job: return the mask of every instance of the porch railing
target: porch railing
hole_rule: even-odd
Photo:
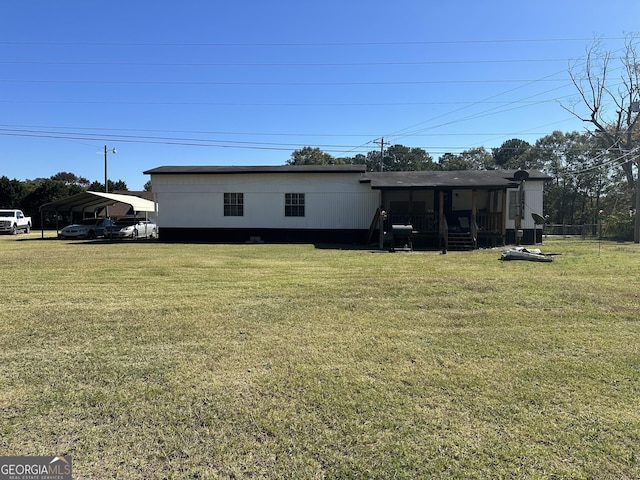
[[[437,214],[433,213],[418,215],[395,214],[391,213],[388,218],[391,224],[411,224],[414,231],[421,233],[438,233],[439,226]]]
[[[412,224],[414,231],[422,233],[438,233],[439,227],[438,218],[436,213],[430,213],[419,215],[395,214],[389,214],[388,220],[390,224]],[[476,223],[478,232],[500,233],[502,226],[502,215],[500,212],[496,213],[481,212],[476,215]]]
[[[484,232],[491,232],[493,233],[500,232],[502,227],[502,213],[498,212],[499,213],[478,212],[476,216],[476,220],[477,226],[479,231]]]

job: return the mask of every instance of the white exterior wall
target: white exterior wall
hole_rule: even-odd
[[[541,181],[525,181],[523,186],[524,194],[524,205],[523,216],[521,224],[521,229],[533,229],[536,227],[532,215],[533,212],[543,216],[543,193],[544,183]],[[515,219],[509,217],[509,213],[511,209],[511,194],[508,192],[517,192],[519,189],[507,189],[507,214],[506,229],[515,229]]]
[[[393,213],[393,209],[391,206],[392,202],[403,202],[407,204],[407,209],[409,200],[412,199],[413,203],[422,203],[424,206],[424,212],[428,212],[433,213],[435,208],[435,201],[434,192],[430,190],[416,190],[412,191],[404,190],[391,191],[384,191],[384,202],[383,209]]]
[[[153,189],[157,202],[163,206],[158,213],[158,224],[160,228],[246,228],[299,229],[368,229],[380,202],[380,192],[371,190],[370,185],[359,183],[360,174],[330,173],[283,173],[261,174],[186,174],[172,175],[168,174],[152,175]],[[305,217],[285,217],[285,193],[305,193]],[[244,216],[224,216],[224,193],[243,193]]]
[[[452,191],[452,197],[451,201],[452,207],[452,211],[467,210],[471,210],[473,192],[470,190],[457,189]]]

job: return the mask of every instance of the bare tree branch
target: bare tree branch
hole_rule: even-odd
[[[592,125],[594,133],[602,137],[608,144],[607,149],[613,153],[625,176],[629,190],[633,190],[635,186],[633,171],[633,165],[629,160],[628,154],[634,147],[635,138],[634,129],[639,122],[640,114],[634,106],[639,101],[640,89],[640,64],[638,60],[636,37],[627,34],[623,55],[619,58],[623,72],[620,82],[612,86],[608,68],[612,60],[612,54],[604,49],[598,39],[586,49],[585,58],[570,65],[569,76],[579,96],[579,105],[586,109],[585,115],[578,113],[575,105],[570,108],[564,105],[562,107],[584,122]],[[607,115],[608,106],[613,107],[615,113]]]

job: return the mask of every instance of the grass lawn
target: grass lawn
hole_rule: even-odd
[[[551,263],[499,262],[500,251],[380,253],[369,250],[320,248],[309,245],[216,245],[40,240],[40,233],[0,237],[2,300],[0,319],[0,455],[73,455],[75,479],[291,478],[640,479],[640,245],[604,243],[599,255],[597,242],[545,241],[544,251],[562,253]]]

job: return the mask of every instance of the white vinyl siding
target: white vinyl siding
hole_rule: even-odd
[[[380,204],[380,191],[372,190],[368,184],[359,182],[361,175],[357,173],[288,173],[223,174],[153,175],[152,182],[158,204],[162,204],[158,217],[158,226],[172,228],[274,228],[325,229],[368,229],[376,210]],[[304,217],[286,217],[283,205],[285,194],[290,192],[304,193]],[[224,216],[224,196],[225,192],[243,192],[243,216]]]
[[[535,224],[532,216],[532,212],[543,216],[543,182],[535,181],[526,181],[524,185],[524,195],[523,214],[521,224],[521,229],[535,229]],[[515,228],[515,214],[517,206],[517,189],[509,189],[507,192],[507,229],[511,229]]]

